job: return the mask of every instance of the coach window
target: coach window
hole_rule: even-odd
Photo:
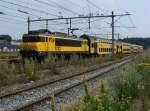
[[[94,48],[94,43],[92,43],[92,48]]]
[[[47,43],[48,39],[46,36],[46,41]]]

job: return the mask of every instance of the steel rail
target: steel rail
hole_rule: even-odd
[[[48,85],[52,84],[56,82],[57,82],[71,78],[81,75],[94,71],[102,68],[107,67],[110,65],[117,63],[120,61],[122,61],[128,59],[128,57],[122,59],[121,60],[108,62],[103,64],[100,64],[98,67],[84,71],[83,71],[79,73],[73,74],[70,76],[65,77],[63,78],[57,79],[53,81],[47,81],[47,82],[36,85],[34,85],[30,87],[24,88],[25,89],[22,88],[15,91],[14,91],[0,95],[0,99],[2,99],[10,97],[21,93],[24,92],[32,90],[38,88]]]
[[[45,83],[42,83],[38,85],[34,85],[34,86],[22,89],[18,89],[17,91],[14,91],[10,93],[7,93],[0,95],[0,99],[2,99],[10,97],[18,94],[23,92],[31,90],[42,87],[48,85],[52,84],[56,82],[58,82],[62,80],[64,80],[77,76],[82,75],[86,73],[88,73],[95,70],[106,67],[115,63],[117,62],[115,61],[110,62],[105,64],[103,64],[96,68],[85,71],[75,74],[74,74],[70,76],[65,77],[60,79],[57,79],[53,81],[49,81]]]
[[[42,97],[39,99],[28,103],[22,106],[18,107],[11,111],[28,111],[35,105],[37,105],[48,100],[50,100],[50,95],[45,95],[47,96]],[[83,81],[79,81],[81,82],[76,83],[64,88],[64,89],[57,90],[54,94],[55,98],[56,97],[67,91],[69,91],[71,89],[81,85],[85,82]],[[103,72],[102,73],[95,76],[87,79],[87,83],[88,82],[98,77],[100,77],[105,74],[114,70],[116,69],[113,67],[111,68],[110,69]],[[124,62],[119,62],[118,65],[119,63],[121,64],[116,67],[118,68],[126,64],[131,62],[131,59],[127,60],[122,61]]]

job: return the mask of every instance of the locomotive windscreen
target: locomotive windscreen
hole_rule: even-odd
[[[27,37],[23,37],[23,42],[46,42],[46,38],[44,37],[29,37],[25,36]]]

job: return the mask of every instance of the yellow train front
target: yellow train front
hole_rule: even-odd
[[[88,49],[89,49],[88,45],[88,41],[84,39],[80,38],[71,38],[59,36],[57,36],[53,34],[26,34],[23,36],[23,40],[21,44],[21,48],[22,50],[20,52],[22,56],[22,57],[26,58],[24,57],[31,58],[29,57],[37,58],[41,58],[47,56],[49,53],[54,54],[79,54],[84,55],[82,54],[87,54],[89,53]]]

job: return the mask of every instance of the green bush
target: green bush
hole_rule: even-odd
[[[50,108],[51,110],[49,111],[55,111],[55,107],[54,100],[54,95],[51,95],[50,98]]]
[[[62,64],[63,60],[58,61],[60,60],[56,57],[57,56],[49,55],[41,65],[43,67],[46,69],[49,69],[51,73],[55,74],[59,74],[59,69],[63,63]]]
[[[69,64],[71,65],[75,65],[75,66],[79,64],[79,60],[80,60],[79,56],[75,54],[74,54],[70,57]]]
[[[141,71],[145,69],[146,68],[150,68],[150,63],[140,63],[136,65],[136,69],[137,71]]]
[[[16,73],[17,69],[14,64],[10,64],[6,62],[2,62],[1,60],[0,65],[0,87],[3,87],[14,84],[16,83],[18,79],[17,72]]]
[[[37,78],[36,77],[36,70],[37,72],[36,67],[36,61],[32,60],[25,59],[24,68],[24,72],[28,78],[33,79]]]
[[[137,71],[133,68],[128,68],[128,70],[119,70],[118,72],[118,76],[113,79],[112,86],[114,93],[113,92],[114,96],[113,94],[114,99],[120,101],[122,98],[126,98],[131,97],[133,99],[137,98],[139,94],[138,93],[138,88],[137,86],[139,82],[140,82],[142,78],[138,72],[135,72]]]
[[[108,81],[109,83],[108,89],[106,90],[103,83],[101,84],[100,88],[101,89],[95,92],[99,92],[94,95],[89,94],[89,93],[86,81],[85,80],[84,87],[85,93],[83,97],[84,98],[80,100],[83,102],[78,110],[75,106],[72,110],[73,111],[132,111],[133,105],[135,104],[135,100],[137,100],[141,101],[141,107],[138,109],[141,111],[147,111],[150,109],[149,104],[150,106],[150,70],[149,65],[150,61],[148,53],[146,55],[145,53],[135,57],[135,63],[134,65],[130,65],[130,67],[126,67],[122,69],[120,69],[112,79]],[[100,58],[96,58],[96,63],[100,62],[102,61],[98,59]]]
[[[139,64],[140,63],[150,63],[150,52],[146,52],[142,53],[136,56],[135,57],[134,59],[135,63]]]
[[[132,69],[127,70],[129,71],[121,70],[119,70],[118,73],[119,73],[112,81],[110,86],[108,90],[106,90],[103,83],[101,83],[100,91],[99,91],[98,95],[94,96],[91,96],[88,91],[87,85],[85,83],[84,87],[85,91],[85,95],[83,101],[84,99],[84,105],[81,111],[130,111],[134,103],[134,99],[138,98],[139,94],[142,94],[140,93],[139,92],[138,85],[141,80],[141,78],[140,74],[137,73],[136,70]]]
[[[108,93],[108,92],[107,89],[106,91],[103,83],[102,81],[101,86],[99,91],[99,95],[95,96],[91,96],[89,93],[86,82],[84,84],[85,95],[83,101],[84,99],[84,105],[82,110],[80,111],[112,111],[112,100]]]

